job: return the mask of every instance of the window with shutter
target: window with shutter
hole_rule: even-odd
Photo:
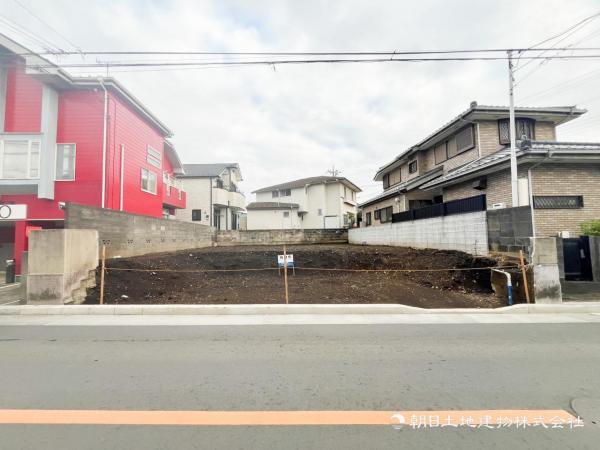
[[[447,160],[447,144],[444,140],[444,142],[437,144],[434,148],[434,152],[435,164],[438,164],[443,162]]]
[[[470,149],[475,146],[474,137],[474,133],[473,126],[469,126],[456,134],[456,150],[457,154],[461,153]]]

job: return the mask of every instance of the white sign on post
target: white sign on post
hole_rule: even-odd
[[[294,266],[294,259],[293,254],[288,254],[286,255],[287,263],[287,267],[289,267],[293,268]],[[278,255],[278,267],[283,269],[284,265],[284,255]]]
[[[22,220],[27,218],[27,204],[0,204],[0,220]]]

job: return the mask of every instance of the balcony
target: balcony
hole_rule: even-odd
[[[173,186],[163,185],[162,198],[163,205],[173,208],[181,209],[185,208],[186,204],[186,192],[179,189]]]
[[[212,196],[213,194],[213,204],[216,206],[229,207],[235,210],[241,210],[245,209],[245,205],[246,203],[244,194],[236,190],[229,190],[225,188],[213,187]]]

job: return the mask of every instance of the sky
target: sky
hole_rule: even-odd
[[[175,133],[173,140],[183,163],[239,162],[244,180],[240,187],[252,202],[252,190],[293,179],[323,175],[333,167],[363,189],[358,201],[364,201],[382,191],[381,183],[372,180],[377,169],[463,111],[475,100],[480,104],[508,105],[508,71],[506,61],[458,61],[450,62],[403,62],[202,68],[148,68],[68,69],[72,74],[109,75],[117,78]],[[65,50],[104,51],[214,51],[218,52],[407,51],[529,47],[562,31],[600,10],[599,0],[408,1],[349,0],[341,1],[131,0],[0,0],[0,31],[38,52],[49,45]],[[562,60],[519,62],[515,92],[517,106],[577,105],[589,111],[583,117],[558,128],[558,140],[600,142],[600,59],[582,61]],[[600,16],[560,42],[561,46],[600,47]],[[107,56],[59,57],[59,63],[108,61]],[[142,60],[139,56],[112,57],[120,61]],[[215,61],[215,57],[187,56],[191,58]],[[144,60],[165,60],[154,55]]]

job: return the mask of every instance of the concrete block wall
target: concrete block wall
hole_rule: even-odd
[[[531,216],[531,210],[529,206],[525,206],[514,208],[506,208],[494,210],[490,210],[486,211],[488,227],[488,242],[490,251],[497,252],[501,252],[518,253],[521,249],[527,254],[530,244],[530,237],[533,236],[533,230]]]
[[[28,269],[26,284],[26,299],[28,304],[54,304],[77,303],[84,301],[85,295],[75,297],[75,293],[88,288],[95,284],[95,270],[98,265],[98,234],[97,230],[57,229],[55,230],[42,230],[34,231],[29,235]]]
[[[344,243],[348,242],[348,229],[306,229],[304,230],[242,230],[220,231],[216,232],[216,245],[221,246],[246,245],[311,244]]]
[[[353,244],[403,246],[419,248],[428,248],[463,251],[475,255],[488,255],[488,245],[486,215],[485,211],[477,212],[404,222],[383,224],[384,225],[358,228],[349,230],[349,242]]]
[[[100,247],[105,244],[107,257],[123,256],[123,257],[196,248],[209,247],[213,245],[214,234],[211,227],[187,222],[131,214],[117,211],[74,204],[67,204],[65,218],[65,229],[93,229],[98,231]]]

